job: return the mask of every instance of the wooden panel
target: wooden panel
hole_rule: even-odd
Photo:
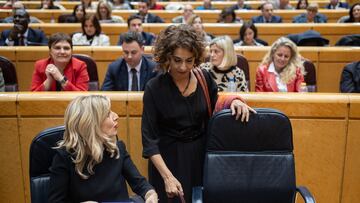
[[[294,135],[294,149],[296,169],[297,185],[303,185],[308,187],[316,199],[317,202],[336,203],[340,202],[341,186],[342,182],[343,166],[345,154],[346,134],[346,124],[345,120],[341,120],[301,119],[291,119],[292,123]]]
[[[21,153],[23,169],[23,173],[25,189],[25,194],[27,202],[31,202],[30,199],[30,193],[29,164],[29,154],[30,146],[31,142],[36,135],[41,131],[47,128],[56,126],[63,125],[63,118],[52,118],[49,114],[47,118],[34,118],[22,119],[22,117],[19,121],[19,133],[20,135]]]
[[[341,47],[341,52],[337,51],[339,50],[339,48],[335,48],[325,49],[327,48],[325,47],[321,47],[323,48],[319,48],[319,61],[322,62],[342,62],[346,63],[359,60],[360,53],[360,49],[359,49],[355,47]],[[327,50],[328,51],[322,51],[326,49]],[[360,31],[358,32],[359,34],[360,32]]]
[[[360,96],[357,94],[352,94],[350,98],[350,110],[349,117],[351,118],[355,118],[359,119],[360,117]]]
[[[241,95],[246,101],[249,105],[253,107],[266,108],[273,108],[278,109],[283,112],[287,115],[292,118],[297,118],[301,117],[312,118],[310,117],[319,118],[340,118],[344,119],[347,115],[347,107],[348,97],[344,95],[338,94],[306,93],[298,94],[300,93],[241,93]]]
[[[129,120],[129,136],[130,144],[126,145],[133,161],[142,175],[147,177],[148,175],[147,166],[148,160],[142,158],[142,147],[141,126],[141,117],[130,117]]]
[[[17,93],[7,93],[3,92],[1,93],[0,94],[0,117],[7,116],[11,116],[16,117],[17,114],[16,109],[16,101]]]
[[[321,92],[339,92],[340,86],[340,81],[341,75],[343,68],[346,64],[347,63],[320,63],[317,69],[317,83],[318,91]]]
[[[346,154],[345,168],[344,175],[343,192],[342,199],[342,203],[347,203],[360,202],[360,198],[359,194],[360,188],[360,160],[359,156],[360,152],[360,138],[359,134],[360,130],[360,120],[350,120],[348,128],[348,137],[346,149],[347,149]]]
[[[1,46],[0,49],[0,56],[6,57],[6,58],[10,60],[15,64],[16,55],[15,54],[15,49],[13,47],[9,47]]]
[[[23,175],[20,152],[17,118],[0,118],[0,138],[1,142],[0,155],[0,161],[1,165],[0,170],[0,196],[1,202],[25,202]]]
[[[31,61],[33,62],[17,62],[16,66],[17,71],[18,85],[20,91],[31,91],[32,78],[34,70],[34,67],[35,61]]]
[[[129,93],[128,104],[128,110],[129,116],[139,116],[141,117],[143,109],[143,105],[142,100],[143,93],[131,92]]]

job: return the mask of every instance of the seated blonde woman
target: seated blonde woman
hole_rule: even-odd
[[[100,1],[99,1],[96,12],[96,16],[98,19],[100,23],[125,23],[124,19],[120,16],[118,16],[112,15],[112,7],[109,2],[105,1],[107,0],[102,0]]]
[[[217,37],[213,39],[210,43],[210,62],[204,63],[199,66],[202,68],[207,69],[212,77],[216,82],[218,87],[218,91],[229,91],[244,92],[248,91],[247,83],[244,72],[241,68],[236,66],[237,64],[237,56],[235,52],[233,43],[232,39],[228,36],[220,36],[222,37]],[[231,80],[234,81],[236,88],[234,89],[229,89],[229,83]]]
[[[304,80],[305,71],[301,59],[301,57],[297,49],[297,47],[292,41],[285,37],[281,37],[276,41],[272,44],[271,48],[265,56],[262,62],[257,70],[256,77],[256,85],[255,90],[258,92],[299,92],[301,84]]]
[[[130,157],[123,142],[116,139],[118,124],[118,115],[111,110],[110,98],[100,95],[89,95],[75,98],[68,106],[65,112],[64,120],[65,124],[65,130],[63,138],[59,143],[50,169],[51,173],[50,181],[49,196],[48,202],[82,202],[86,201],[107,202],[121,202],[128,201],[129,198],[126,181],[134,192],[144,198],[146,203],[158,203],[158,198],[157,194],[153,188],[139,172]]]

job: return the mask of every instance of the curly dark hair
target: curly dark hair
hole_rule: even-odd
[[[154,60],[157,62],[161,69],[167,72],[169,68],[170,60],[171,56],[177,48],[183,48],[189,51],[194,54],[195,59],[194,64],[196,66],[200,65],[204,61],[205,46],[203,37],[196,32],[192,26],[185,24],[181,24],[179,25],[172,25],[168,26],[165,30],[161,31],[156,40],[153,50],[154,56]]]

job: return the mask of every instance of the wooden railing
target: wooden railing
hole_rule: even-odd
[[[339,86],[342,69],[348,63],[359,60],[360,50],[359,48],[351,47],[300,47],[299,50],[301,55],[310,60],[315,64],[317,77],[317,86],[319,92],[339,92]],[[49,56],[48,49],[47,47],[0,47],[0,55],[8,58],[13,61],[16,66],[18,80],[20,91],[28,91],[30,87],[35,61]],[[74,53],[82,53],[91,56],[96,62],[98,67],[99,81],[101,85],[104,78],[109,64],[122,56],[122,49],[118,46],[111,47],[74,47]],[[250,90],[254,91],[256,70],[257,67],[270,47],[240,47],[235,49],[237,53],[242,54],[247,58],[250,68],[250,81],[252,89]],[[152,54],[152,47],[146,47],[145,53]]]
[[[170,2],[168,1],[161,1],[156,3],[165,7],[169,4],[189,4],[193,6],[195,10],[195,8],[203,5],[203,1],[193,1],[189,2],[175,1]],[[236,1],[212,1],[212,6],[217,9],[222,9],[226,7],[229,7],[236,4]],[[26,8],[29,9],[37,9],[41,6],[41,1],[21,1]],[[79,4],[79,2],[77,1],[57,1],[56,3],[61,5],[65,8],[71,10],[73,9],[75,5]],[[264,2],[260,1],[245,1],[244,3],[249,6],[253,9],[257,9]],[[315,2],[318,3],[319,7],[322,8],[330,2],[327,0],[315,0],[311,2]],[[298,2],[293,0],[288,3],[294,7],[296,7],[297,3]],[[139,8],[138,7],[138,2],[131,2],[135,9]],[[0,1],[0,5],[5,4],[6,1]],[[98,1],[92,1],[95,3]]]
[[[28,9],[29,14],[42,20],[45,22],[51,22],[51,20],[58,20],[59,15],[66,14],[71,14],[73,10],[46,10],[32,9]],[[202,17],[204,23],[213,23],[217,22],[221,10],[211,10],[213,11],[205,10],[196,10],[193,12]],[[340,17],[348,15],[348,10],[335,10],[321,9],[318,11],[328,17],[328,22],[337,22]],[[291,23],[294,16],[307,12],[304,10],[276,10],[273,15],[278,15],[282,17],[284,22]],[[182,14],[182,11],[178,10],[176,11],[154,10],[150,10],[149,12],[157,15],[164,19],[166,23],[171,23],[172,18]],[[261,10],[250,10],[248,11],[236,11],[236,15],[242,19],[246,21],[251,20],[251,17],[261,15]],[[131,15],[137,13],[137,10],[114,10],[112,15],[122,16],[125,20]],[[12,15],[12,10],[0,10],[0,19]]]
[[[314,30],[319,32],[324,37],[330,40],[330,45],[334,45],[343,35],[356,34],[360,33],[360,24],[340,24],[336,23],[318,24],[303,23],[301,24],[283,23],[281,24],[260,24],[256,25],[258,32],[258,37],[266,41],[271,44],[277,39],[282,36],[285,36],[289,34],[300,33],[309,30]],[[239,31],[242,25],[243,24],[228,24],[205,23],[204,26],[205,31],[216,36],[227,35],[234,39],[239,38]],[[30,24],[30,27],[43,30],[47,36],[57,32],[64,32],[70,34],[77,32],[81,32],[81,24],[71,24],[45,23],[43,24]],[[120,34],[128,31],[127,24],[102,24],[102,32],[109,36],[111,45],[117,45]],[[153,33],[157,35],[157,34],[171,24],[143,24],[144,31]],[[0,24],[0,31],[11,28],[14,24]]]
[[[251,107],[259,107],[276,108],[288,115],[292,123],[297,184],[308,186],[318,202],[335,203],[349,203],[360,202],[359,192],[360,188],[360,167],[359,150],[360,138],[359,134],[360,128],[360,96],[349,94],[291,94],[270,93],[266,94],[240,94]],[[0,150],[1,173],[0,184],[0,199],[4,202],[30,202],[29,177],[29,149],[31,141],[39,132],[46,128],[63,124],[63,116],[66,106],[74,97],[91,93],[26,93],[21,92],[0,94],[0,136],[2,143]],[[90,94],[100,94],[109,96],[112,101],[112,110],[119,114],[119,138],[124,141],[132,158],[142,174],[147,175],[147,161],[141,157],[141,131],[142,93],[124,92],[94,92]]]

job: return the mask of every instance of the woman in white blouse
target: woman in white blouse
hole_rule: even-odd
[[[94,14],[86,14],[81,24],[82,26],[82,33],[77,33],[73,35],[72,40],[74,46],[80,45],[81,46],[110,46],[110,41],[108,36],[104,34],[101,33],[101,28],[100,24],[98,20]]]

